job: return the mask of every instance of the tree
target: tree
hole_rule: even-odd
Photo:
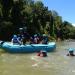
[[[0,2],[2,6],[2,13],[4,18],[7,19],[7,17],[9,17],[10,10],[13,4],[13,0],[0,0]]]

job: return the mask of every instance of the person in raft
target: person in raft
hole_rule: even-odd
[[[21,44],[21,42],[17,36],[18,35],[13,35],[13,37],[11,41],[13,44]]]
[[[42,51],[38,52],[37,56],[43,57],[47,57],[47,52],[44,50],[40,50]]]
[[[48,41],[48,36],[45,34],[43,34],[43,37],[42,44],[47,44],[49,40]]]
[[[74,52],[74,48],[70,48],[68,49],[69,53],[68,52],[67,56],[75,56]]]
[[[34,44],[38,44],[39,40],[39,38],[36,33],[34,36]]]

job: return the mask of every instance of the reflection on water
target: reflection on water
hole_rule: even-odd
[[[75,43],[75,42],[67,41],[63,42],[61,42],[57,43],[57,47],[55,52],[48,53],[48,57],[42,58],[43,57],[38,57],[37,58],[36,53],[30,54],[14,54],[4,53],[0,54],[0,75],[75,75],[75,57],[70,57],[66,56],[67,52],[67,48],[72,47],[74,47]]]

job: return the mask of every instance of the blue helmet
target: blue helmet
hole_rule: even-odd
[[[35,34],[34,37],[37,37],[37,34]]]
[[[17,35],[13,35],[13,38],[17,38]]]

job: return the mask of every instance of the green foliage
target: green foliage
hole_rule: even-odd
[[[6,39],[10,40],[10,37],[11,39],[13,32],[12,34],[13,28],[13,26],[11,22],[7,21],[3,21],[2,23],[1,21],[0,28],[0,37],[1,35],[0,39],[4,40],[8,40]]]
[[[36,2],[32,0],[0,0],[0,37],[1,35],[0,39],[3,40],[10,40],[12,36],[12,34],[16,33],[15,34],[19,33],[18,32],[18,29],[21,27],[27,27],[27,30],[30,35],[32,35],[36,33],[44,34],[42,33],[44,33],[55,39],[58,38],[64,39],[67,38],[65,39],[70,38],[75,38],[74,35],[75,37],[75,28],[71,25],[72,24],[66,21],[63,22],[62,17],[54,10],[48,10],[48,7],[44,6],[44,4],[40,1],[36,1]]]

